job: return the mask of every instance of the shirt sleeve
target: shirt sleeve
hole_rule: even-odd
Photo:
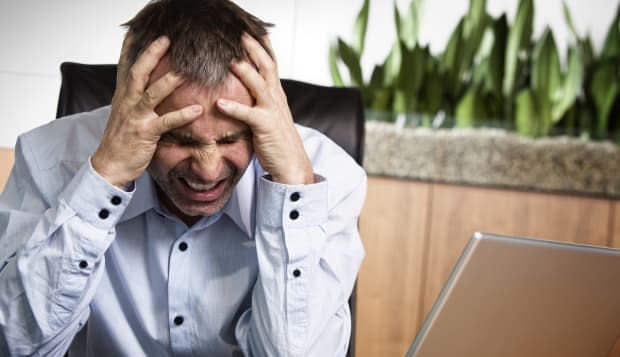
[[[132,196],[133,192],[125,192],[108,183],[95,172],[87,160],[62,192],[49,205],[36,182],[40,181],[39,172],[29,167],[22,145],[18,142],[16,149],[16,161],[4,191],[0,197],[0,355],[28,355],[63,356],[73,338],[87,320],[90,312],[89,307],[104,268],[104,253],[115,237],[115,226]]]
[[[345,356],[352,327],[348,302],[364,253],[360,239],[357,224],[366,191],[366,177],[360,167],[347,186],[328,190],[330,182],[315,174],[315,183],[311,185],[284,185],[273,182],[264,177],[258,183],[256,237],[259,272],[252,296],[252,307],[242,315],[237,325],[236,334],[242,351],[249,356]]]

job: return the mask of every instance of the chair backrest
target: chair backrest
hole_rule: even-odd
[[[299,81],[283,79],[282,83],[294,120],[298,123],[316,129],[332,139],[346,151],[361,165],[363,158],[364,132],[364,114],[361,95],[359,90],[355,88],[330,87],[320,86]],[[110,104],[114,91],[116,79],[116,65],[108,64],[100,64],[96,65],[64,62],[61,67],[62,82],[57,110],[57,118],[72,114],[91,110]]]
[[[292,80],[282,79],[281,81],[295,122],[316,129],[330,138],[339,145],[361,165],[363,161],[364,135],[364,114],[361,94],[358,88],[328,87]],[[76,113],[88,111],[110,104],[115,90],[117,66],[112,64],[85,64],[65,62],[60,65],[62,81],[57,109],[57,118]],[[355,326],[355,304],[356,288],[349,301],[352,324],[351,338],[347,357],[355,356],[354,348]]]

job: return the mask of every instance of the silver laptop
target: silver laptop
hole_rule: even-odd
[[[407,354],[410,357],[441,357],[445,356],[476,357],[496,356],[509,357],[607,357],[620,337],[620,250],[615,249],[476,233],[466,247]]]

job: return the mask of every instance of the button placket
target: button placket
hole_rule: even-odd
[[[190,285],[189,280],[191,269],[190,253],[191,235],[191,231],[184,229],[179,225],[176,229],[179,234],[171,249],[169,254],[168,301],[168,313],[171,343],[174,353],[185,353],[189,345],[190,336],[188,334],[188,320],[192,316],[189,313],[189,302],[187,299],[190,295],[180,292],[186,292]]]

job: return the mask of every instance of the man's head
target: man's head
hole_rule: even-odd
[[[241,35],[245,32],[258,40],[265,46],[262,40],[271,24],[264,22],[227,0],[154,0],[147,5],[133,18],[123,25],[128,27],[128,34],[132,39],[127,58],[129,65],[133,64],[141,52],[153,41],[164,34],[171,40],[167,56],[170,68],[189,80],[211,87],[215,87],[223,83],[229,72],[228,68],[232,60],[240,60],[247,57],[241,45]]]
[[[163,35],[170,39],[170,46],[167,53],[150,75],[149,85],[170,71],[174,71],[187,80],[155,108],[158,116],[195,104],[202,105],[202,116],[191,124],[171,131],[162,136],[157,149],[147,170],[158,185],[160,198],[164,205],[188,224],[192,224],[202,216],[213,215],[224,206],[252,158],[252,134],[246,125],[219,112],[215,103],[220,97],[251,106],[253,98],[240,80],[229,72],[230,61],[247,58],[241,43],[241,37],[244,32],[261,41],[269,24],[265,23],[226,0],[158,0],[150,3],[126,24],[131,41],[125,60],[131,64],[152,41]]]

